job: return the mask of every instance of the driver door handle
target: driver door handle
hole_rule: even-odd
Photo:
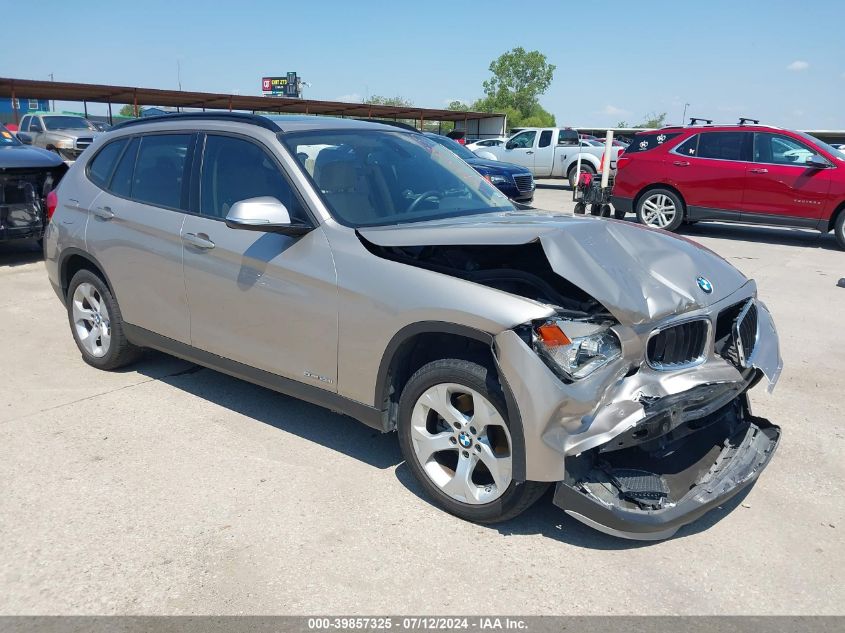
[[[531,154],[535,153],[531,150],[530,150],[525,153],[527,154]]]
[[[751,168],[750,170],[749,168],[749,173],[758,174],[764,174],[768,173],[768,169],[764,168]]]
[[[209,250],[215,248],[215,243],[209,239],[207,235],[201,234],[200,235],[193,233],[186,233],[182,235],[182,240],[198,248],[205,250]]]
[[[92,209],[92,213],[98,217],[104,220],[110,220],[115,217],[115,214],[110,207],[106,206],[96,207]]]

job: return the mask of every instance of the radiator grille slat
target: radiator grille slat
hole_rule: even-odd
[[[657,369],[674,369],[703,361],[706,353],[709,325],[707,319],[700,319],[683,323],[660,330],[649,339],[647,353],[649,365]]]

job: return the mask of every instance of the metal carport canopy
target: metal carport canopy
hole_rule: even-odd
[[[101,103],[218,109],[358,117],[399,118],[433,121],[463,121],[501,118],[504,123],[504,115],[479,112],[469,112],[402,106],[372,105],[342,102],[240,95],[107,85],[0,78],[0,97],[25,98]]]

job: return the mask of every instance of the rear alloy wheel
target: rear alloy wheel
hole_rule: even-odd
[[[100,369],[110,370],[119,368],[135,360],[140,350],[129,343],[124,334],[121,312],[110,290],[100,277],[88,270],[83,269],[76,273],[70,283],[66,302],[69,321],[74,339],[86,363]]]
[[[643,195],[638,201],[636,212],[639,222],[650,227],[671,231],[676,231],[684,221],[684,210],[682,202],[674,192],[666,189],[654,189]]]
[[[400,445],[407,464],[433,501],[448,512],[467,520],[484,523],[507,520],[521,513],[537,500],[547,488],[547,484],[531,482],[518,483],[513,480],[513,444],[501,392],[488,376],[487,367],[455,358],[428,363],[412,376],[402,393],[399,412],[399,429]]]

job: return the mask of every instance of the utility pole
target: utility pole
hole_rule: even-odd
[[[181,75],[181,68],[180,61],[177,57],[177,76],[178,90],[182,92]]]
[[[51,103],[51,111],[55,112],[55,101],[54,99]],[[54,80],[54,74],[52,73],[49,74],[51,82],[55,81]]]
[[[683,126],[685,124],[686,118],[686,114],[687,108],[690,104],[689,103],[685,103],[681,122],[679,123]]]

